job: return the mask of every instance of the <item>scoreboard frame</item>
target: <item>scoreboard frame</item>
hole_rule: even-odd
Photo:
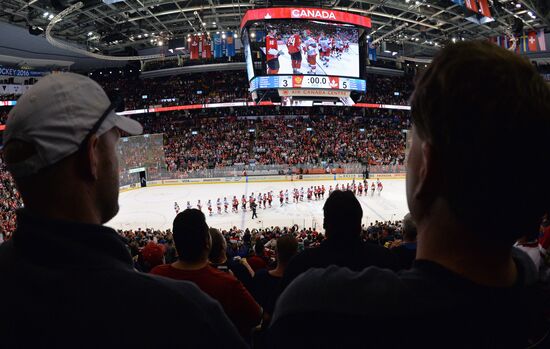
[[[335,90],[346,91],[355,95],[365,94],[367,90],[366,86],[364,60],[366,56],[366,37],[371,27],[371,18],[347,12],[321,8],[297,7],[282,7],[280,8],[267,8],[247,10],[241,22],[241,38],[244,44],[245,55],[250,86],[249,90],[256,99],[263,99],[256,96],[275,90],[306,89],[310,91]],[[263,22],[267,24],[272,20],[282,20],[280,19],[332,22],[355,27],[361,30],[359,40],[359,78],[340,75],[298,74],[267,75],[263,72],[259,74],[254,65],[254,61],[250,49],[251,45],[250,26]],[[320,92],[320,96],[327,95]]]

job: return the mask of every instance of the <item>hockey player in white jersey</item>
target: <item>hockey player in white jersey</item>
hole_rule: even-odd
[[[331,48],[330,46],[331,44],[331,40],[327,37],[323,35],[322,35],[319,41],[320,49],[320,60],[321,60],[324,67],[328,67],[329,60]]]
[[[306,73],[311,74],[316,74],[317,62],[316,63],[317,55],[317,44],[315,40],[311,37],[310,37],[306,40],[305,45],[307,56],[307,61],[310,68],[310,70]]]

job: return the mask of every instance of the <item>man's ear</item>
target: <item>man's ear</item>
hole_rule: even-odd
[[[99,169],[99,139],[97,135],[93,134],[90,137],[84,149],[84,153],[81,158],[82,160],[80,164],[82,173],[85,177],[95,181],[98,179]]]
[[[443,180],[442,175],[436,154],[436,152],[432,144],[427,141],[422,141],[421,148],[421,161],[418,172],[418,181],[415,192],[413,194],[415,198],[419,199],[428,200],[435,198],[435,193],[437,193],[442,180]]]

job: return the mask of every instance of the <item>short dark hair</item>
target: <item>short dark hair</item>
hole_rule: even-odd
[[[297,254],[298,248],[298,242],[296,238],[290,234],[286,234],[277,239],[276,244],[276,251],[278,263],[287,264],[293,256]]]
[[[449,45],[439,52],[425,73],[417,82],[411,101],[413,123],[418,136],[432,145],[438,181],[437,195],[446,199],[452,211],[461,224],[489,239],[496,239],[508,243],[514,241],[525,232],[536,228],[544,211],[549,207],[550,185],[548,178],[550,163],[550,90],[542,78],[528,61],[487,41],[471,41]],[[530,170],[525,175],[516,173],[518,165]]]
[[[178,214],[174,220],[173,225],[173,236],[175,244],[175,247],[178,253],[178,258],[183,261],[190,262],[196,262],[202,257],[207,246],[207,242],[209,238],[208,225],[206,224],[205,215],[197,209],[186,209]]]
[[[324,221],[323,226],[327,234],[327,238],[338,239],[347,239],[360,236],[361,230],[361,223],[363,212],[360,203],[351,191],[345,191],[335,190],[329,196],[323,207],[324,215]]]
[[[258,239],[255,244],[254,247],[254,251],[257,256],[263,256],[264,254],[265,248],[264,244],[261,239]]]
[[[403,238],[411,241],[416,240],[417,236],[417,228],[415,222],[414,222],[410,213],[407,213],[404,217],[402,224],[402,232]]]

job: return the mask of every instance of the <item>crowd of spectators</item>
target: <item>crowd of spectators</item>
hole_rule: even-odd
[[[16,188],[11,175],[7,171],[4,161],[0,158],[0,240],[4,241],[10,238],[12,233],[16,227],[16,209],[22,207],[22,201],[19,193]]]
[[[232,116],[227,117],[189,116],[177,112],[154,115],[143,115],[135,117],[144,125],[145,133],[163,133],[165,137],[165,152],[168,171],[190,172],[207,168],[220,168],[237,164],[282,165],[319,165],[365,162],[371,165],[403,165],[405,157],[405,130],[410,127],[408,112],[375,110],[368,110],[366,116],[345,115],[312,116],[308,114],[302,115],[294,115],[294,111],[283,109],[249,108],[249,111],[256,109],[263,111],[267,116],[245,117],[236,116],[238,109],[232,112],[226,109]],[[288,115],[274,116],[285,111]],[[359,114],[353,109],[348,109],[352,112]]]
[[[124,97],[126,104],[126,109],[141,109],[151,106],[165,106],[195,104],[252,101],[249,90],[249,81],[245,72],[236,70],[224,71],[186,74],[163,77],[141,79],[136,75],[119,77],[108,74],[94,74],[90,76],[100,83],[107,92],[116,91]],[[409,75],[399,76],[386,76],[375,74],[367,74],[367,92],[360,102],[388,104],[406,105],[412,90],[412,79]]]
[[[126,110],[141,109],[153,106],[164,106],[242,101],[251,101],[248,89],[248,78],[240,71],[226,71],[224,72],[211,72],[177,75],[155,78],[141,79],[136,76],[119,78],[104,74],[93,74],[91,77],[101,84],[107,92],[116,92],[124,98]]]

